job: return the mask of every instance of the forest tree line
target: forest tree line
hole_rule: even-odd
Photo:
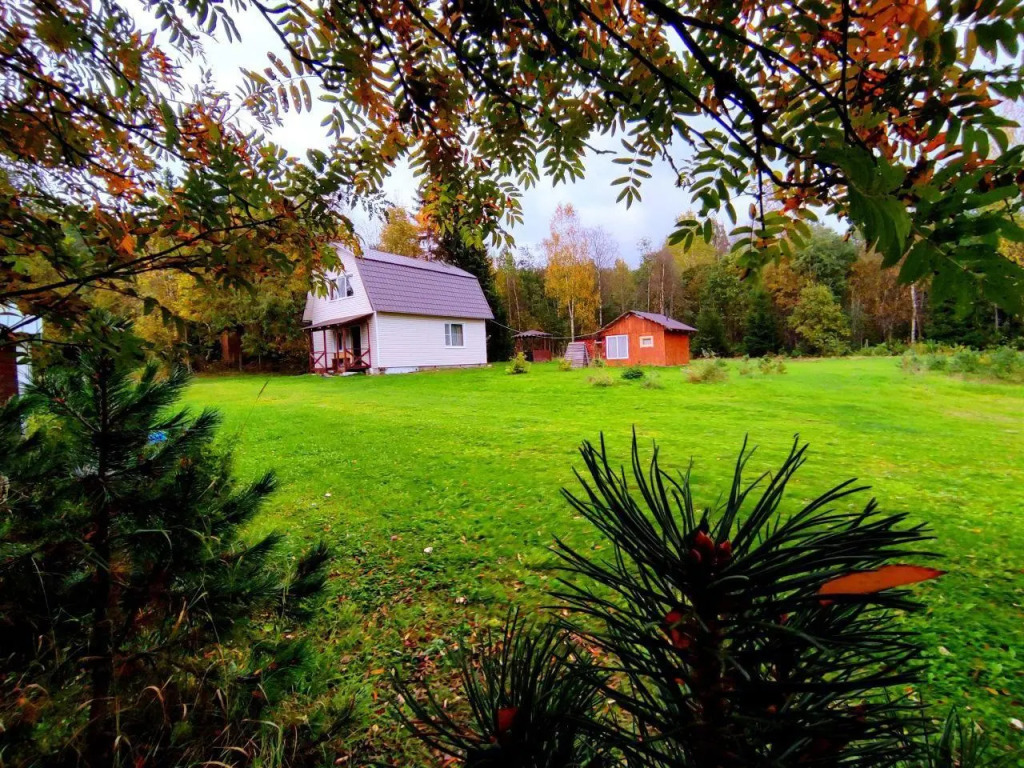
[[[662,313],[699,329],[692,346],[696,354],[761,356],[767,354],[841,355],[883,344],[893,347],[924,339],[979,348],[1018,341],[1024,337],[1024,322],[979,297],[967,307],[950,301],[936,301],[927,281],[906,286],[856,234],[844,235],[819,224],[803,249],[754,273],[740,266],[724,227],[712,219],[710,243],[698,238],[689,246],[640,240],[634,254],[623,254],[615,238],[604,228],[586,228],[572,205],[560,205],[552,215],[549,234],[536,249],[507,250],[496,256],[455,236],[434,237],[422,219],[400,207],[391,208],[370,247],[415,258],[440,259],[476,274],[496,315],[488,326],[489,360],[508,359],[516,330],[543,329],[564,341],[592,333],[627,310]],[[140,277],[143,298],[133,304],[138,331],[166,358],[197,368],[232,365],[304,371],[309,347],[300,319],[314,277],[302,267],[287,275],[273,274],[255,280],[252,289],[215,290],[185,274],[163,272]],[[241,360],[224,361],[224,339],[231,334],[239,341]]]
[[[855,234],[844,235],[824,226],[815,226],[805,247],[755,273],[740,266],[723,225],[712,220],[710,243],[698,239],[688,248],[666,241],[657,245],[645,240],[637,244],[637,253],[628,262],[606,230],[583,228],[571,205],[558,208],[551,222],[551,234],[538,252],[507,252],[496,260],[496,290],[510,325],[518,330],[539,329],[567,339],[592,332],[628,310],[662,313],[698,328],[693,350],[720,356],[790,352],[811,355],[839,355],[881,344],[895,346],[925,339],[980,348],[1021,340],[1024,328],[1021,318],[1008,315],[980,296],[961,305],[936,297],[926,280],[910,285],[899,283],[896,270],[882,267],[882,259]],[[577,272],[570,288],[562,273],[571,268]],[[1021,253],[1007,253],[1020,263]]]

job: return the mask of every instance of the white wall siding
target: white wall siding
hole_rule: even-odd
[[[308,299],[304,320],[314,325],[330,321],[343,321],[368,314],[373,311],[356,265],[356,258],[351,252],[339,247],[338,254],[345,272],[350,276],[354,294],[349,297],[341,297],[333,300],[310,293]],[[337,277],[341,272],[335,271],[327,274],[329,278]]]
[[[486,365],[486,329],[484,320],[417,316],[394,314],[376,314],[376,347],[371,354],[373,368],[419,368]],[[464,333],[464,346],[459,348],[445,347],[445,323],[462,323]]]

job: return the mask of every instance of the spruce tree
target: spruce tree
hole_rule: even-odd
[[[778,325],[772,306],[770,295],[764,291],[757,291],[753,296],[751,308],[747,316],[744,343],[746,354],[752,357],[761,357],[777,352],[781,346]]]
[[[721,314],[717,307],[711,304],[702,304],[696,320],[697,333],[693,342],[693,350],[696,355],[705,355],[726,356],[730,354],[730,350],[725,325]]]
[[[180,369],[161,376],[155,364],[140,364],[137,342],[123,325],[95,315],[79,343],[68,346],[63,360],[45,369],[27,394],[0,409],[0,694],[0,754],[7,765],[161,766],[224,761],[241,752],[255,757],[277,700],[301,680],[311,662],[302,644],[249,633],[255,625],[290,630],[312,608],[324,584],[328,551],[320,545],[283,567],[278,534],[245,540],[239,534],[277,485],[271,473],[245,485],[232,480],[230,457],[211,448],[219,417],[208,409],[195,416],[172,407],[189,380]],[[295,730],[291,736],[308,746],[314,741]]]

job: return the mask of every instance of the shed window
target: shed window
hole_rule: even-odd
[[[624,360],[629,358],[629,339],[628,335],[611,335],[605,337],[605,355],[608,360]]]
[[[343,273],[329,283],[329,298],[332,300],[352,296],[354,292],[350,275]]]
[[[464,347],[464,328],[462,323],[445,323],[445,347]]]
[[[650,348],[654,347],[654,337],[649,335],[647,336],[639,336],[639,346],[642,348]]]

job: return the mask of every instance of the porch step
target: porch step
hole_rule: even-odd
[[[566,346],[565,357],[570,361],[572,368],[579,368],[586,367],[589,363],[589,357],[585,342],[571,342]]]

